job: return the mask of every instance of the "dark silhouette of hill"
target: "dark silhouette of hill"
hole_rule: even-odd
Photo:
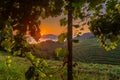
[[[44,41],[38,44],[32,44],[31,46],[33,49],[34,56],[35,55],[38,57],[40,57],[48,59],[58,59],[58,58],[55,53],[55,51],[56,49],[61,47],[64,48],[65,48],[65,44],[63,43],[56,42],[51,40],[46,40],[48,41]]]
[[[52,34],[48,34],[44,35],[40,38],[47,38],[56,39],[58,37],[56,35]]]

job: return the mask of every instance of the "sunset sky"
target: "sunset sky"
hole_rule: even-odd
[[[59,21],[61,18],[62,17],[53,18],[49,17],[51,18],[48,18],[44,20],[41,21],[40,30],[41,28],[41,33],[44,34],[54,34],[58,35],[63,32],[65,31],[65,27],[61,26],[60,25]]]
[[[55,18],[50,18],[52,17],[42,20],[41,23],[40,27],[42,35],[47,34],[52,34],[59,35],[61,33],[66,31],[66,27],[62,26],[60,26],[59,20],[63,17],[62,16]],[[89,31],[86,27],[85,30],[82,32],[88,32]]]

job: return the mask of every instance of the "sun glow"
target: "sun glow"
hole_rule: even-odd
[[[41,36],[45,35],[43,34],[45,33],[41,33]]]

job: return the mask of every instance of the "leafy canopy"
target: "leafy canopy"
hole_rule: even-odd
[[[0,43],[2,47],[4,47],[5,50],[9,52],[18,53],[20,54],[25,52],[28,51],[28,44],[26,42],[25,37],[26,33],[28,33],[37,40],[39,39],[41,35],[40,34],[40,20],[46,18],[50,16],[53,17],[57,17],[55,16],[61,15],[62,11],[62,8],[64,4],[64,1],[62,0],[0,0],[0,35]],[[17,32],[15,33],[13,35],[13,32]]]
[[[120,5],[119,0],[110,0],[112,1],[107,1],[105,5],[106,5],[105,11],[107,11],[103,14],[100,14],[100,12],[96,15],[94,15],[94,17],[90,22],[90,29],[93,33],[94,35],[98,37],[102,44],[105,48],[107,50],[114,49],[117,45],[120,39],[120,20],[119,22],[120,18]]]

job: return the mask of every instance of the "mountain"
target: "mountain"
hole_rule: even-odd
[[[26,39],[29,44],[36,44],[40,42],[47,41],[48,40],[57,41],[58,40],[58,36],[53,34],[46,34],[48,35],[43,35],[39,40],[38,42],[30,35],[26,35]]]
[[[33,44],[34,44],[45,41],[49,40],[56,41],[58,40],[58,36],[53,34],[47,34],[45,35],[44,35],[40,38],[38,42],[36,42],[34,38],[32,36],[28,35],[26,35],[26,39],[28,43]],[[79,40],[79,41],[88,39],[95,38],[95,37],[92,33],[88,32],[89,33],[85,33],[78,37],[74,37],[73,40]]]
[[[58,40],[58,36],[53,34],[45,34],[47,35],[43,35],[39,40],[39,42],[45,41],[48,40],[57,41]]]
[[[86,33],[85,33],[80,36],[80,40],[88,39],[95,38],[95,36],[90,32]]]
[[[58,37],[56,35],[52,34],[48,34],[44,35],[40,38],[45,38],[56,39]]]
[[[90,32],[86,32],[88,33],[85,33],[78,37],[74,37],[73,40],[83,40],[95,38],[95,36]]]

